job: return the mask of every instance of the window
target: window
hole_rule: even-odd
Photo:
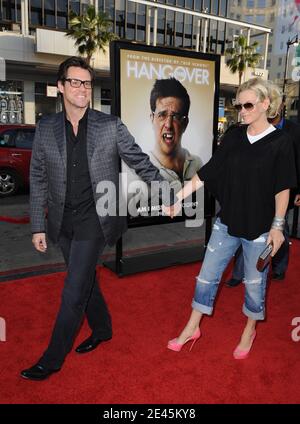
[[[283,34],[285,31],[285,26],[283,24],[281,32]]]
[[[265,15],[261,14],[260,15],[256,15],[256,23],[259,24],[263,24],[265,20]]]
[[[254,0],[247,0],[247,8],[254,8]]]
[[[55,0],[45,0],[44,3],[45,21],[45,25],[51,27],[55,27]]]
[[[269,44],[268,47],[268,51],[269,53],[272,52],[272,44]]]
[[[80,2],[75,0],[70,0],[69,5],[69,9],[71,10],[77,14],[81,13],[80,12]],[[100,5],[101,1],[99,3],[99,10],[103,11],[103,4]]]
[[[175,38],[175,44],[178,48],[179,47],[183,45],[183,14],[181,13],[176,13],[175,30],[176,35]]]
[[[158,17],[157,26],[157,44],[164,45],[165,43],[165,28],[166,24],[165,23],[165,19],[166,11],[162,9],[158,9],[158,14],[157,12]]]
[[[201,0],[195,0],[194,3],[194,10],[198,11],[202,10],[201,7]],[[178,0],[177,1],[177,6],[178,4]]]
[[[43,115],[57,112],[57,107],[60,102],[59,98],[55,97],[48,97],[47,94],[47,83],[41,82],[35,82],[35,111],[36,123]]]
[[[280,48],[282,51],[284,44],[284,43],[282,40],[280,44]]]
[[[15,147],[18,148],[28,149],[32,149],[32,145],[34,137],[34,133],[35,133],[34,129],[30,130],[31,129],[25,130],[18,130],[16,134],[15,141]]]
[[[127,7],[127,23],[126,34],[126,38],[130,40],[134,40],[135,38],[135,31],[136,11],[136,6],[137,4],[132,2],[128,2]]]
[[[271,13],[270,16],[270,22],[273,22],[275,19],[275,13]]]
[[[281,73],[279,73],[281,72],[277,73],[277,79],[280,79],[281,77]]]
[[[114,20],[115,12],[115,5],[113,1],[106,1],[106,11],[111,19]],[[88,3],[90,2],[86,2],[86,8],[88,7]],[[82,5],[83,7],[84,3],[82,0]]]
[[[187,15],[185,16],[184,27],[184,37],[183,44],[184,42],[184,47],[192,47],[192,30],[193,26],[192,17],[191,15]]]
[[[98,0],[98,10],[100,11],[104,11],[104,0]]]
[[[57,11],[57,28],[66,29],[67,29],[67,13],[68,15],[67,8],[67,2],[64,0],[56,0]]]
[[[217,0],[212,0],[211,11],[212,14],[218,15],[218,13],[219,1]]]
[[[193,7],[193,0],[186,0],[185,3],[185,8],[190,9],[194,8]]]
[[[166,14],[167,25],[166,32],[167,37],[166,39],[166,43],[171,46],[174,45],[174,22],[175,12],[171,11],[167,11]]]
[[[102,88],[104,89],[101,89],[101,105],[111,105],[111,90],[106,88]]]
[[[209,0],[203,0],[203,10],[207,10],[208,13],[210,13],[210,11],[211,1]]]
[[[23,122],[23,86],[22,82],[14,81],[5,81],[7,82],[0,81],[0,123],[5,124],[19,124]]]
[[[145,41],[146,37],[146,6],[141,4],[138,4],[137,7],[137,29],[136,40],[141,41]]]
[[[20,22],[21,20],[21,0],[5,0],[7,1],[2,1],[0,5],[0,17],[1,19],[8,20],[14,22]]]
[[[225,16],[226,14],[226,12],[227,0],[222,0],[221,3],[219,15],[221,16]]]
[[[253,15],[245,15],[245,21],[249,23],[253,23]]]
[[[14,130],[8,130],[0,134],[0,147],[11,147],[13,146]]]
[[[211,24],[210,28],[209,41],[209,51],[216,53],[217,47],[217,24],[214,20]]]
[[[30,23],[33,25],[38,25],[42,26],[43,24],[43,15],[42,4],[42,0],[30,0]]]
[[[136,12],[136,3],[130,2],[128,2],[127,9],[127,24],[135,24]]]
[[[116,3],[116,32],[120,39],[121,38],[125,38],[125,0],[117,0]]]
[[[300,99],[296,99],[292,101],[291,106],[291,110],[296,110],[296,111],[298,110],[299,100]]]
[[[267,62],[267,67],[270,67],[271,65],[271,59],[268,59]]]
[[[281,56],[278,60],[278,66],[281,66],[282,64],[282,60]]]
[[[265,8],[266,6],[266,0],[257,0],[257,7],[260,8]]]

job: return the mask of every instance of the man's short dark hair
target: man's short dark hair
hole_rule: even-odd
[[[169,97],[173,97],[177,98],[181,100],[183,105],[182,113],[187,116],[189,112],[190,104],[190,98],[186,89],[178,80],[172,77],[168,79],[160,79],[156,80],[150,94],[150,103],[151,111],[154,112],[156,108],[156,103],[157,99],[162,98]]]
[[[67,76],[68,69],[71,67],[77,67],[88,70],[90,74],[92,82],[94,79],[94,72],[90,65],[88,64],[84,58],[74,56],[69,58],[60,64],[57,75],[57,82],[60,81],[64,83],[64,81]]]

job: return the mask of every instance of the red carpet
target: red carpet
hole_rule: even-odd
[[[266,321],[258,326],[258,334],[249,358],[243,361],[234,360],[231,354],[239,339],[245,320],[241,311],[243,286],[233,289],[221,287],[214,316],[203,320],[202,327],[203,336],[196,343],[192,352],[185,349],[179,353],[168,351],[166,345],[168,339],[175,337],[184,324],[190,312],[190,303],[194,288],[195,276],[199,268],[198,263],[140,274],[120,279],[106,269],[101,269],[102,286],[112,313],[114,330],[114,338],[89,354],[79,355],[72,351],[68,357],[62,370],[44,382],[25,381],[19,377],[19,371],[33,364],[38,358],[47,344],[58,305],[64,274],[60,273],[0,284],[0,316],[6,320],[7,330],[7,342],[0,342],[1,359],[0,372],[1,379],[0,396],[1,403],[202,403],[300,403],[300,343],[291,340],[292,319],[300,315],[300,283],[299,279],[300,243],[293,241],[291,261],[286,280],[282,282],[271,282],[267,302],[268,317]],[[75,344],[80,342],[90,333],[85,322]]]

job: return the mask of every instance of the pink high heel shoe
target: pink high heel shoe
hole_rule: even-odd
[[[187,342],[192,341],[192,344],[189,350],[190,351],[191,351],[195,342],[200,338],[201,334],[200,330],[201,329],[197,328],[193,335],[190,337],[183,343],[182,344],[177,342],[177,338],[173,339],[168,342],[167,348],[174,351],[179,352],[180,352],[182,348]]]
[[[253,344],[254,340],[256,336],[256,331],[254,331],[251,337],[251,341],[250,346],[248,349],[241,349],[238,347],[234,350],[233,355],[235,359],[246,359],[248,356]]]

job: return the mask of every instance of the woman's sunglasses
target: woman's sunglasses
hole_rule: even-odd
[[[247,102],[243,104],[235,104],[234,107],[238,112],[242,112],[241,111],[243,107],[246,111],[250,111],[253,110],[258,101],[255,103]]]

